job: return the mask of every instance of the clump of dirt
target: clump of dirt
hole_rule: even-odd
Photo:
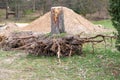
[[[19,27],[13,22],[9,22],[5,23],[1,28],[0,26],[0,35],[3,35],[8,36],[11,32],[19,30]]]
[[[89,33],[99,32],[103,32],[105,30],[101,28],[97,26],[96,26],[92,23],[80,15],[76,13],[72,10],[68,8],[64,7],[63,6],[64,18],[65,30],[66,32],[72,34],[70,33],[74,34],[78,34],[82,32],[90,34]],[[21,29],[24,30],[33,31],[37,32],[46,33],[51,31],[51,20],[50,18],[51,12],[49,12],[47,13],[41,17],[32,22],[27,26]]]

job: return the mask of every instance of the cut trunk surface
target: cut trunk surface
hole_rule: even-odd
[[[52,7],[51,10],[51,34],[57,34],[64,33],[65,32],[64,23],[64,16],[62,7]]]

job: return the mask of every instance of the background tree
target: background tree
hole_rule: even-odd
[[[110,7],[109,11],[111,15],[113,24],[117,30],[118,32],[118,38],[116,42],[116,46],[119,51],[120,51],[120,0],[110,0]]]
[[[86,16],[88,14],[90,14],[91,17],[91,14],[96,13],[99,15],[97,16],[103,17],[103,11],[105,14],[105,10],[108,13],[107,11],[108,3],[109,0],[0,0],[0,7],[1,9],[5,7],[6,7],[6,1],[8,1],[8,4],[10,8],[11,9],[16,12],[17,15],[15,16],[18,18],[25,17],[23,16],[28,15],[34,12],[39,12],[41,16],[42,15],[46,13],[46,12],[50,11],[50,8],[56,6],[64,6],[70,8],[79,14],[83,14],[81,15]]]

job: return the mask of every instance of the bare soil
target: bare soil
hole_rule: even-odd
[[[64,7],[63,6],[64,14],[64,19],[65,29],[67,33],[74,34],[78,34],[82,32],[90,34],[88,33],[103,32],[106,30],[104,29],[99,27],[94,25],[94,24],[89,21],[80,15],[76,13],[72,10],[68,8]],[[47,33],[51,31],[51,20],[50,15],[51,17],[51,12],[49,12],[47,13],[41,17],[32,22],[27,26],[21,29],[27,31],[32,31],[44,33]]]

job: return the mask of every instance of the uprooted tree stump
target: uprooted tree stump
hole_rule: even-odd
[[[76,54],[80,55],[81,53],[82,55],[82,51],[83,47],[82,46],[86,43],[96,43],[105,42],[105,38],[117,38],[114,36],[109,36],[99,35],[92,37],[83,38],[79,35],[77,35],[67,36],[67,35],[63,37],[56,37],[55,35],[51,36],[49,36],[38,34],[37,35],[31,32],[18,32],[20,33],[16,32],[18,33],[11,33],[8,37],[4,38],[1,36],[0,37],[2,37],[1,39],[0,46],[1,49],[9,51],[10,50],[22,50],[28,52],[29,54],[33,54],[39,56],[52,56],[56,55],[59,59],[61,55],[62,56],[70,56]]]
[[[51,34],[57,34],[64,33],[65,32],[64,23],[64,17],[63,8],[61,7],[52,7],[51,10]]]

